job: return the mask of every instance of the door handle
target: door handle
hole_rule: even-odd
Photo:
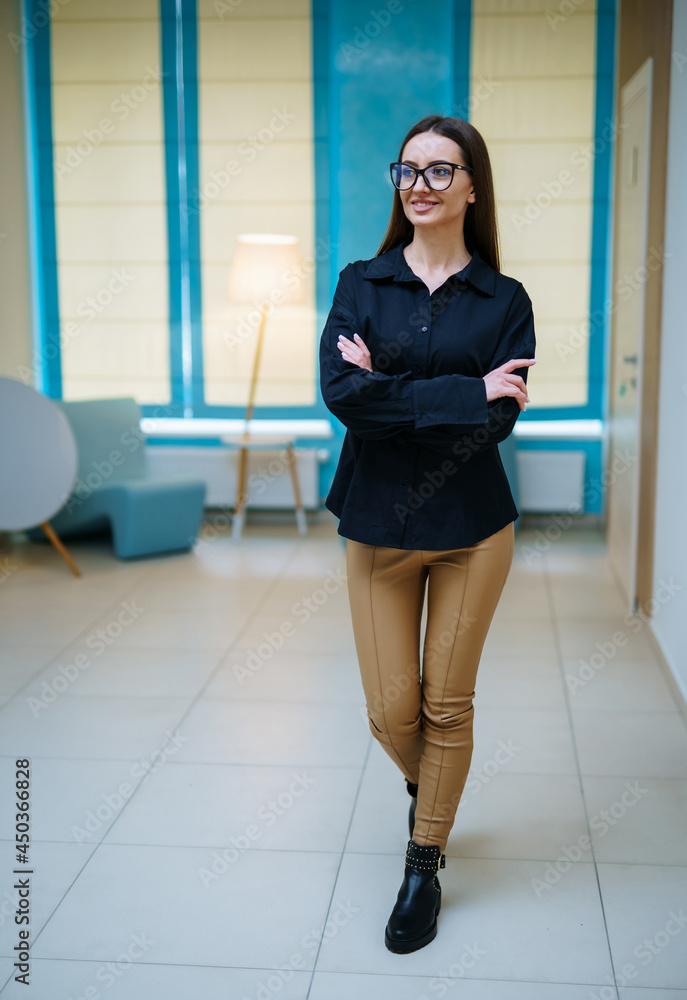
[[[627,363],[638,364],[638,356],[636,353],[635,355],[629,356],[625,356],[623,357],[623,361]]]

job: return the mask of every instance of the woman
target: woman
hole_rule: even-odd
[[[531,302],[521,282],[501,274],[490,158],[481,135],[464,120],[434,115],[419,121],[406,136],[390,173],[396,189],[389,227],[375,258],[348,264],[341,272],[320,345],[321,391],[327,407],[348,428],[326,506],[340,519],[338,531],[346,538],[348,585],[354,634],[371,732],[404,775],[411,801],[404,879],[385,931],[385,943],[392,952],[409,954],[435,938],[441,895],[437,873],[467,777],[472,754],[473,697],[477,670],[486,635],[511,566],[517,511],[497,448],[529,401],[526,385],[527,368],[534,363],[535,337]],[[420,629],[426,590],[427,620],[420,668]]]

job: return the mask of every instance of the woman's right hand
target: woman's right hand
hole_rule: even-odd
[[[506,396],[512,396],[516,398],[521,410],[526,410],[526,403],[530,401],[527,392],[526,384],[521,376],[511,374],[513,370],[536,363],[536,359],[512,359],[487,374],[483,379],[486,387],[487,401]]]

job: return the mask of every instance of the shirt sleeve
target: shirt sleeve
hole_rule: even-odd
[[[337,346],[339,333],[351,340],[360,327],[351,286],[352,272],[350,263],[340,274],[332,305],[320,340],[320,390],[327,408],[350,430],[361,438],[376,439],[393,436],[405,431],[444,425],[480,426],[486,422],[488,415],[485,384],[481,378],[454,374],[428,379],[414,379],[410,371],[397,375],[369,371],[345,360]]]
[[[504,396],[487,402],[487,419],[481,427],[467,426],[436,427],[407,432],[409,440],[445,455],[451,453],[468,457],[495,445],[506,439],[512,431],[521,411],[518,403],[513,396]],[[535,358],[536,341],[532,303],[524,287],[519,284],[507,313],[497,350],[486,367],[485,374],[499,367],[512,358]],[[526,385],[530,366],[522,366],[511,373],[521,376]]]

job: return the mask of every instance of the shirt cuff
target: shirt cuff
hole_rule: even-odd
[[[489,415],[487,400],[486,386],[482,378],[459,375],[450,375],[434,379],[415,380],[412,384],[412,394],[415,428],[421,428],[449,424],[466,424],[483,425],[487,423]]]

